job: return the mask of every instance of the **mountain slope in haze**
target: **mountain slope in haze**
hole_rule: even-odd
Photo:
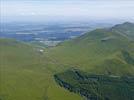
[[[94,73],[105,74],[116,74],[114,75],[134,74],[134,63],[133,65],[134,57],[134,40],[133,42],[134,38],[132,37],[134,33],[134,24],[130,23],[127,22],[127,23],[120,24],[108,29],[97,29],[93,31],[87,33],[75,39],[67,41],[61,44],[56,47],[49,49],[48,53],[47,54],[55,59],[61,63],[68,65],[74,66],[83,70],[87,70]],[[119,30],[123,30],[123,33],[120,33],[116,31]],[[131,60],[131,64],[129,61],[128,63],[129,57]],[[128,31],[129,29],[129,33],[128,35]],[[130,36],[131,38],[131,39],[129,38]],[[125,35],[127,34],[128,36]]]
[[[111,28],[111,30],[123,35],[126,37],[127,37],[132,40],[134,39],[134,27],[133,29],[134,23],[126,22],[125,23],[117,25],[115,25],[115,26]]]
[[[72,100],[76,99],[78,100],[82,100],[82,98],[78,95],[70,92],[58,86],[53,79],[53,74],[57,72],[59,69],[56,67],[57,65],[49,60],[48,58],[44,56],[44,53],[40,52],[39,51],[40,48],[35,47],[32,45],[27,44],[22,42],[11,39],[0,39],[0,100],[59,100],[62,98],[64,98],[64,100]]]

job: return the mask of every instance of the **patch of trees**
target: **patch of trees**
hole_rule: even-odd
[[[86,97],[87,99],[88,100],[99,100],[97,96],[92,94],[91,93],[88,89],[85,89],[80,86],[76,86],[79,84],[72,86],[74,85],[68,84],[70,83],[65,82],[56,75],[54,75],[55,81],[62,87],[63,87],[71,92],[77,93],[81,95],[82,96]]]
[[[71,92],[73,92],[81,95],[87,98],[87,100],[113,100],[118,96],[118,98],[122,98],[125,97],[129,99],[127,100],[133,100],[134,98],[133,94],[134,92],[134,77],[132,76],[116,76],[98,75],[84,74],[79,71],[74,70],[70,72],[70,71],[67,72],[54,75],[55,81],[62,87],[63,87]],[[111,98],[111,95],[115,95],[115,98]],[[116,88],[118,88],[116,92],[115,91]],[[123,100],[121,99],[116,99],[119,100]],[[124,93],[126,95],[123,95]],[[121,93],[122,95],[120,95]]]

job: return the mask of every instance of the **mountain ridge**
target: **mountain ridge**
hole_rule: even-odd
[[[48,55],[53,57],[55,59],[62,63],[62,62],[73,66],[78,66],[78,68],[85,70],[91,70],[95,72],[96,74],[97,70],[96,72],[95,70],[97,67],[94,66],[102,66],[97,69],[101,69],[101,68],[105,71],[101,71],[98,73],[103,73],[107,71],[105,69],[108,67],[103,67],[107,65],[104,63],[108,61],[106,60],[113,62],[113,66],[109,63],[112,69],[112,67],[114,68],[112,72],[110,73],[116,74],[122,74],[122,76],[125,72],[125,68],[129,70],[129,73],[126,72],[126,74],[133,74],[134,70],[134,69],[133,65],[126,63],[124,63],[124,59],[125,58],[119,57],[123,55],[122,52],[123,51],[127,52],[132,57],[130,58],[134,58],[134,43],[130,38],[123,35],[122,34],[126,34],[127,30],[123,32],[126,32],[121,34],[120,33],[116,32],[115,31],[116,27],[123,27],[128,25],[129,26],[131,25],[131,29],[133,27],[134,29],[134,24],[130,24],[131,23],[125,22],[127,23],[120,24],[116,26],[116,25],[111,28],[105,29],[97,29],[90,32],[88,32],[81,36],[72,40],[71,40],[64,42],[57,46],[48,50]],[[115,66],[119,65],[118,64],[118,60],[121,61],[121,64],[126,67],[119,68]],[[130,30],[132,35],[133,33],[134,35],[134,30]],[[118,70],[117,73],[113,72],[116,70]],[[102,64],[103,65],[98,65],[100,64],[98,63]],[[121,52],[120,53],[120,54],[117,53]],[[131,38],[133,38],[132,36]],[[109,66],[108,68],[110,68]]]

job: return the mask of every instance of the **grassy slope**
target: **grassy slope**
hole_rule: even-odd
[[[54,75],[56,69],[59,70],[56,67],[56,63],[52,62],[45,57],[44,58],[44,54],[40,54],[37,50],[37,49],[29,45],[15,41],[16,40],[4,39],[0,39],[0,100],[61,100],[61,98],[64,98],[64,100],[74,100],[74,98],[78,100],[79,100],[83,99],[79,96],[73,93],[71,93],[64,89],[58,86],[53,79],[53,73]],[[62,70],[60,67],[59,69]]]
[[[51,57],[55,59],[61,63],[65,64],[72,67],[72,66],[75,67],[79,68],[83,70],[87,70],[94,73],[108,74],[109,73],[119,75],[130,74],[134,74],[134,66],[133,64],[129,64],[124,60],[123,53],[121,52],[125,51],[129,53],[132,58],[134,58],[134,42],[128,37],[127,37],[123,35],[125,33],[119,34],[112,28],[110,29],[99,29],[95,30],[73,40],[67,41],[54,48],[49,49],[47,54]],[[132,31],[133,33],[133,30],[129,30]],[[121,25],[124,26],[124,25],[125,24]]]

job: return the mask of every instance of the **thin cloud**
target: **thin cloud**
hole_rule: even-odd
[[[130,19],[134,18],[134,12],[133,14],[134,6],[134,1],[130,0],[54,0],[48,0],[44,1],[40,0],[30,0],[26,1],[6,0],[7,1],[2,0],[1,5],[1,16],[2,18],[7,20],[8,18],[13,19],[18,19],[20,20],[24,18],[22,17],[27,17],[27,20],[31,19],[32,21],[32,16],[37,16],[33,17],[33,21],[36,17],[36,21],[38,18],[42,18],[42,20],[49,18],[59,18],[64,17],[65,19],[70,18],[68,19],[81,18],[92,18],[97,19],[114,18],[119,19],[121,18],[126,19]]]

